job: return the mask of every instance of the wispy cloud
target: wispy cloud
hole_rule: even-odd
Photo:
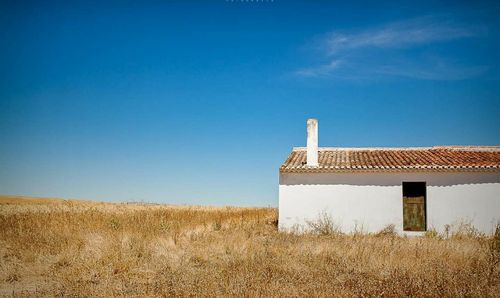
[[[486,33],[486,28],[479,26],[467,26],[456,24],[450,21],[440,21],[433,17],[423,17],[402,22],[392,23],[378,28],[365,30],[358,32],[349,33],[333,32],[329,34],[325,40],[329,53],[334,54],[345,50],[368,47],[393,48],[411,47],[416,45],[448,41],[452,40],[483,35]]]
[[[490,67],[485,65],[471,66],[454,65],[447,63],[448,64],[434,65],[432,67],[424,66],[420,66],[416,64],[403,67],[401,65],[397,66],[392,65],[378,68],[375,72],[381,75],[385,75],[402,77],[429,80],[463,80],[480,75],[487,71]]]
[[[323,36],[319,41],[318,45],[325,62],[319,65],[309,66],[295,71],[293,74],[304,77],[337,77],[337,75],[345,75],[345,77],[382,76],[390,76],[407,77],[432,80],[458,80],[476,76],[486,71],[487,66],[461,66],[455,65],[445,59],[428,59],[414,55],[411,59],[421,59],[413,61],[395,59],[392,55],[396,56],[408,50],[413,50],[430,45],[468,38],[486,36],[488,30],[483,26],[459,24],[449,20],[443,20],[436,17],[422,17],[415,19],[392,23],[377,27],[357,31],[331,32]]]
[[[339,59],[337,60],[333,60],[326,64],[315,67],[300,69],[295,72],[295,74],[306,77],[314,77],[327,76],[333,71],[341,66],[342,61]]]

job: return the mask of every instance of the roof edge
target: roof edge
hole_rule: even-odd
[[[454,150],[477,151],[494,151],[492,152],[500,151],[500,146],[458,146],[455,145],[451,146],[442,146],[420,147],[318,147],[318,151],[366,151],[389,150],[420,150],[443,149]],[[307,150],[307,147],[293,147],[292,151],[303,151]]]
[[[463,167],[457,168],[448,168],[445,167],[441,168],[345,168],[341,169],[331,168],[293,168],[295,169],[280,168],[279,171],[282,174],[307,173],[371,173],[375,172],[384,173],[401,173],[405,172],[407,173],[426,172],[431,173],[442,172],[486,172],[493,173],[500,172],[500,167],[474,167],[467,168]]]

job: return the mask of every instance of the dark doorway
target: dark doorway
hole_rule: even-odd
[[[426,182],[402,182],[403,196],[403,231],[426,231]]]

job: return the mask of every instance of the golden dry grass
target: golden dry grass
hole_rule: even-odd
[[[36,200],[2,197],[0,201],[0,296],[255,296],[360,296],[487,297],[500,296],[500,275],[498,264],[500,249],[499,237],[453,237],[445,240],[438,237],[408,238],[398,237],[389,232],[382,235],[295,234],[281,233],[276,230],[277,210],[269,208],[219,208],[136,205],[102,203],[86,201]]]

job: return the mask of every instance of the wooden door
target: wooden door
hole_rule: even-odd
[[[403,208],[404,230],[407,231],[425,231],[425,225],[426,221],[425,216],[425,199],[424,195],[419,197],[403,197]]]

